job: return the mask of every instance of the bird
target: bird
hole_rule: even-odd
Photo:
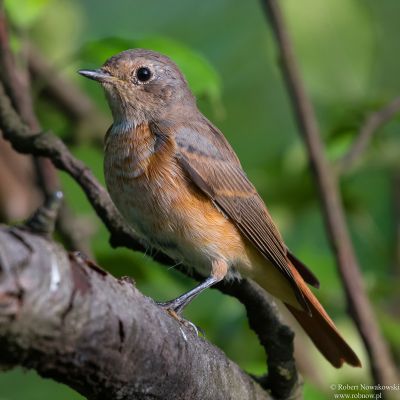
[[[200,111],[186,79],[178,67],[169,57],[148,49],[130,49],[110,57],[100,69],[78,71],[82,76],[101,83],[114,121],[104,137],[104,172],[107,189],[113,202],[125,220],[148,246],[160,251],[205,278],[197,287],[163,305],[177,315],[181,314],[186,305],[207,288],[223,280],[251,278],[265,290],[284,303],[320,351],[333,366],[339,368],[345,363],[358,367],[362,366],[359,358],[338,331],[334,323],[308,286],[319,286],[318,279],[287,247],[264,202],[244,171],[236,154],[221,131],[212,124]]]

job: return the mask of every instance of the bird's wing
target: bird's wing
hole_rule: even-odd
[[[298,286],[289,265],[287,249],[263,201],[241,167],[239,160],[221,132],[205,119],[200,123],[190,127],[186,126],[175,127],[174,132],[177,149],[177,159],[193,183],[201,189],[226,216],[230,218],[244,236],[257,248],[259,252],[278,268],[289,281],[293,288],[297,298],[306,311],[308,307]]]

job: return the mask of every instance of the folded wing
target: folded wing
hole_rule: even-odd
[[[230,218],[244,236],[257,248],[259,252],[278,268],[290,283],[300,304],[305,310],[309,311],[308,304],[305,300],[302,292],[296,283],[289,265],[287,249],[263,201],[241,167],[239,160],[221,132],[214,127],[207,119],[203,118],[192,126],[174,127],[173,131],[177,145],[177,158],[180,164],[194,184],[198,186],[226,216]],[[162,126],[157,125],[152,128],[156,130],[163,130]]]

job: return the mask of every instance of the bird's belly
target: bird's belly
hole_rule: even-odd
[[[273,295],[294,306],[298,304],[293,291],[287,279],[246,240],[242,236],[232,222],[223,215],[214,205],[211,200],[188,183],[180,173],[174,173],[172,168],[168,168],[168,172],[164,174],[157,174],[157,179],[150,179],[144,176],[137,178],[121,178],[121,174],[117,173],[115,169],[106,169],[106,183],[111,196],[115,204],[126,220],[147,243],[150,247],[162,250],[178,263],[182,262],[186,266],[194,269],[200,274],[207,277],[210,273],[213,261],[222,259],[226,261],[230,267],[226,279],[235,278],[241,274],[252,278]]]
[[[189,185],[185,178],[179,175],[158,177],[157,181],[142,177],[123,181],[119,181],[106,174],[107,187],[116,206],[127,221],[135,230],[150,246],[163,251],[175,260],[193,268],[203,275],[209,275],[212,261],[222,258],[227,261],[230,266],[245,265],[250,265],[242,237],[236,228],[214,205],[209,199],[194,187]]]

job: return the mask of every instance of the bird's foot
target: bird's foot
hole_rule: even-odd
[[[190,321],[185,319],[181,315],[182,309],[180,304],[175,304],[177,303],[173,300],[168,302],[156,302],[156,304],[166,312],[169,316],[178,321],[180,325],[187,328],[196,334],[198,337],[200,332],[205,337],[204,331],[200,328]]]

